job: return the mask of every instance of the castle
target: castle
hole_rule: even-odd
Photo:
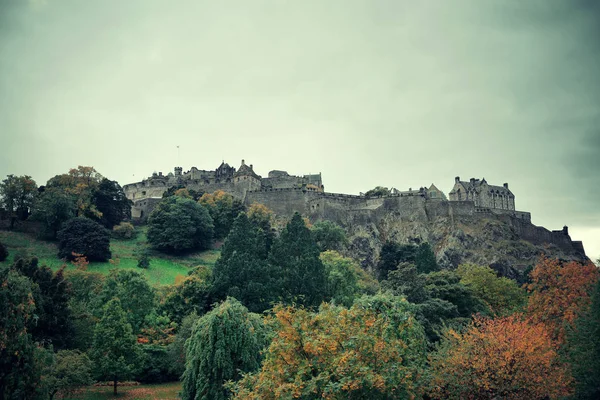
[[[289,175],[286,171],[272,170],[265,179],[254,172],[253,164],[247,165],[243,159],[238,169],[224,162],[216,169],[209,171],[192,168],[184,173],[181,167],[177,167],[170,174],[155,173],[140,182],[128,184],[123,187],[126,197],[133,201],[132,220],[144,221],[168,189],[172,187],[182,187],[208,193],[220,190],[227,192],[247,205],[254,203],[264,204],[280,216],[289,216],[298,211],[312,220],[330,220],[346,227],[380,223],[391,216],[397,220],[419,223],[430,223],[435,220],[456,221],[474,221],[486,218],[500,220],[508,224],[516,237],[536,243],[551,243],[565,249],[585,254],[581,243],[571,241],[567,229],[552,231],[531,224],[531,213],[515,210],[515,197],[505,182],[502,186],[489,185],[486,180],[473,178],[462,182],[458,176],[448,197],[434,185],[403,191],[392,189],[388,195],[381,196],[351,195],[325,192],[320,173],[300,176]]]

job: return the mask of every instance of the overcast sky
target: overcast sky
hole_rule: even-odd
[[[77,165],[92,165],[105,176],[124,184],[140,180],[155,171],[171,172],[175,165],[214,170],[223,159],[237,168],[243,158],[263,177],[274,168],[294,174],[322,173],[327,192],[357,193],[379,185],[407,189],[432,184],[449,193],[455,176],[484,178],[494,185],[508,182],[516,198],[517,209],[531,212],[534,223],[554,230],[568,224],[573,240],[582,240],[590,258],[600,256],[600,2],[564,0],[379,1],[323,0],[270,1],[36,0],[0,0],[0,174],[32,175],[38,184]]]

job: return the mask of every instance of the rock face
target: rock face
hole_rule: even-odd
[[[565,260],[588,261],[581,242],[573,242],[569,236],[566,228],[560,231],[549,231],[511,214],[496,214],[492,212],[468,212],[464,205],[450,202],[432,204],[417,198],[404,200],[402,205],[383,202],[381,206],[368,213],[348,213],[346,218],[339,218],[339,213],[333,219],[348,230],[350,242],[350,254],[361,261],[364,268],[371,269],[377,261],[381,247],[388,240],[404,243],[429,242],[441,267],[451,269],[468,262],[491,266],[504,276],[516,277],[520,271],[535,263],[541,254]]]

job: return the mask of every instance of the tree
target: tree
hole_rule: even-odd
[[[327,289],[328,297],[336,304],[350,307],[353,303],[355,299],[361,292],[360,281],[361,277],[360,268],[352,259],[345,257],[335,251],[326,251],[320,254],[320,258],[324,266],[327,278]]]
[[[411,313],[411,306],[405,301],[391,295],[381,295],[361,297],[350,309],[325,303],[321,305],[318,313],[312,313],[302,308],[278,306],[274,309],[275,315],[269,318],[269,324],[275,331],[275,336],[265,354],[261,369],[257,374],[246,374],[241,381],[232,386],[235,392],[234,399],[279,399],[283,398],[322,399],[400,399],[413,398],[419,394],[419,380],[423,370],[425,358],[425,342],[422,329]]]
[[[213,235],[213,222],[207,210],[201,205],[190,199],[174,196],[163,199],[156,207],[149,217],[147,237],[150,244],[163,251],[178,252],[195,249],[205,249],[210,246]]]
[[[213,220],[214,226],[214,235],[216,239],[225,238],[229,233],[235,219],[240,212],[244,211],[244,207],[241,201],[236,199],[231,195],[221,190],[218,190],[211,194],[206,193],[197,201],[207,209]]]
[[[248,208],[247,215],[250,222],[256,227],[261,230],[265,238],[265,244],[267,252],[269,252],[275,239],[275,233],[272,226],[274,222],[275,218],[274,212],[264,205],[259,203],[252,203]]]
[[[440,269],[438,265],[433,251],[428,243],[424,242],[419,245],[416,251],[414,262],[417,269],[420,273],[428,273],[438,271]]]
[[[532,322],[523,318],[518,313],[504,318],[490,319],[475,317],[472,323],[463,334],[451,329],[446,332],[443,340],[435,352],[430,354],[429,358],[431,378],[429,385],[429,395],[435,399],[531,399],[556,398],[567,395],[571,379],[566,365],[560,362],[556,346],[544,324]]]
[[[65,223],[63,228],[57,234],[59,242],[58,246],[59,250],[58,257],[65,258],[70,260],[74,258],[74,253],[83,255],[90,261],[105,261],[111,258],[110,243],[110,235],[109,231],[99,224],[87,218],[82,217],[78,217],[70,220]]]
[[[135,234],[135,229],[133,225],[131,223],[127,222],[122,222],[112,228],[112,232],[113,236],[125,240],[133,238]]]
[[[137,334],[143,326],[145,318],[154,310],[154,289],[150,286],[146,277],[137,271],[118,269],[112,269],[105,281],[102,290],[98,295],[96,299],[97,304],[101,305],[105,304],[114,298],[120,299],[120,305],[127,315],[127,321],[131,325],[133,333]]]
[[[50,179],[45,187],[62,191],[68,195],[72,195],[75,200],[76,206],[76,215],[86,217],[97,220],[102,217],[102,212],[98,210],[94,201],[94,195],[98,188],[103,178],[101,174],[96,171],[93,166],[79,166],[70,170],[67,174],[58,175]]]
[[[122,308],[118,299],[111,299],[104,307],[104,312],[102,317],[96,326],[94,333],[94,338],[92,347],[90,351],[90,356],[94,364],[94,370],[95,374],[98,379],[113,380],[113,392],[116,397],[117,394],[117,386],[118,380],[126,379],[135,373],[136,366],[141,356],[140,351],[136,344],[136,339],[132,331],[131,325],[127,322],[127,318],[125,312]]]
[[[9,254],[8,250],[5,245],[0,242],[0,262],[2,262],[6,260],[8,258]]]
[[[163,295],[160,300],[159,310],[169,316],[173,322],[180,323],[185,316],[192,313],[202,315],[209,310],[212,303],[211,296],[212,287],[211,284],[212,278],[209,271],[201,267],[199,267],[181,281],[164,289]]]
[[[228,392],[223,386],[226,381],[239,379],[241,374],[257,370],[260,364],[260,352],[264,343],[260,319],[257,315],[249,313],[247,309],[235,299],[230,298],[210,312],[198,320],[193,329],[192,335],[186,343],[186,367],[183,376],[182,400],[221,400],[227,398]]]
[[[51,348],[49,354],[51,361],[42,374],[42,382],[44,383],[49,399],[52,400],[57,393],[63,396],[72,394],[78,389],[83,386],[91,385],[93,381],[91,377],[91,371],[92,365],[90,360],[86,354],[76,350],[60,350],[55,355]]]
[[[376,187],[372,189],[367,191],[364,195],[366,196],[364,197],[377,197],[388,196],[392,193],[391,192],[387,187],[377,186]]]
[[[46,188],[40,195],[35,207],[33,215],[34,219],[41,221],[44,226],[46,236],[56,239],[58,233],[62,228],[64,223],[77,215],[77,210],[76,201],[74,196],[65,192],[59,188]]]
[[[181,377],[185,370],[186,361],[185,342],[192,336],[193,328],[200,316],[194,312],[183,318],[177,332],[174,340],[168,347],[167,351],[169,362],[169,372],[177,377]]]
[[[532,283],[527,285],[527,289],[530,293],[527,306],[527,312],[535,322],[541,322],[547,325],[553,338],[563,344],[565,337],[565,331],[567,327],[573,324],[579,312],[590,304],[591,300],[590,295],[599,277],[598,268],[591,263],[584,265],[574,262],[563,263],[558,260],[546,258],[542,256],[531,273],[531,279]]]
[[[415,265],[418,273],[426,273],[439,271],[439,267],[436,262],[434,253],[428,243],[422,243],[419,245],[408,244],[402,245],[396,242],[386,241],[382,247],[378,263],[375,267],[377,277],[381,280],[387,279],[387,274],[391,271],[395,270],[400,263],[406,263]]]
[[[108,229],[112,229],[116,225],[125,220],[131,219],[131,211],[132,201],[127,198],[121,186],[117,182],[103,178],[98,185],[97,189],[93,191],[92,198],[92,202],[100,214],[99,222]]]
[[[521,310],[526,301],[526,292],[518,286],[516,282],[505,277],[498,277],[496,273],[490,268],[485,266],[479,266],[472,264],[462,264],[457,268],[456,272],[460,278],[461,283],[472,289],[473,293],[486,304],[493,313],[499,315],[508,315],[514,312]]]
[[[271,267],[267,261],[267,256],[264,235],[254,226],[250,222],[245,213],[240,213],[236,219],[231,230],[224,243],[221,254],[213,269],[213,277],[212,286],[215,299],[223,300],[229,296],[236,298],[252,312],[261,312],[271,307],[271,302],[276,300],[279,291]]]
[[[0,267],[0,399],[18,399],[31,398],[35,392],[39,382],[39,372],[36,367],[34,360],[36,348],[29,331],[35,317],[35,305],[31,281],[14,270]]]
[[[0,184],[0,203],[5,210],[11,215],[11,230],[14,226],[15,219],[26,220],[29,215],[34,203],[37,190],[37,183],[29,176],[20,176],[8,175]]]
[[[311,307],[315,307],[325,300],[327,292],[327,280],[324,267],[319,257],[320,252],[310,231],[306,226],[300,214],[296,213],[282,232],[278,240],[273,244],[268,260],[277,272],[284,301],[290,303],[294,302]]]
[[[330,221],[320,221],[315,223],[311,229],[320,251],[323,252],[329,250],[341,251],[348,244],[348,240],[346,236],[346,233],[343,228]]]
[[[598,339],[600,336],[600,281],[596,283],[594,291],[591,298],[591,304],[582,310],[575,321],[574,328],[567,331],[567,346],[568,359],[572,367],[572,371],[575,382],[575,394],[577,399],[587,399],[591,400],[600,398],[600,343]]]

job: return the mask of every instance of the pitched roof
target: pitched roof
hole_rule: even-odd
[[[458,181],[467,191],[475,190],[476,192],[481,186],[485,182],[488,186],[490,190],[508,194],[512,195],[512,192],[507,188],[503,186],[489,185],[485,179],[479,180],[480,179],[475,179],[471,181]]]
[[[244,163],[242,163],[238,170],[234,173],[234,177],[245,176],[251,176],[257,179],[261,179],[261,177],[256,174],[251,167]]]

